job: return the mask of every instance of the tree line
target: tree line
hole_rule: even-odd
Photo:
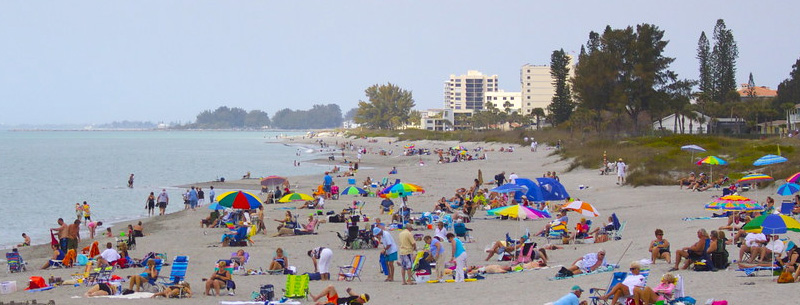
[[[334,104],[314,105],[310,110],[293,110],[286,108],[277,112],[270,118],[268,114],[261,110],[255,110],[247,111],[241,108],[222,106],[214,110],[206,110],[197,115],[195,122],[174,127],[181,129],[195,128],[200,129],[259,129],[266,128],[289,129],[312,129],[341,127],[342,121],[342,113],[338,105]]]

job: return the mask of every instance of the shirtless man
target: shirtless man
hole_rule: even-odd
[[[57,222],[59,226],[59,227],[50,229],[57,237],[59,241],[59,246],[62,251],[65,252],[67,251],[67,230],[68,226],[64,221],[62,218],[59,218]]]
[[[689,265],[692,261],[696,261],[700,259],[703,255],[706,248],[707,244],[709,244],[709,235],[705,229],[699,229],[697,232],[698,241],[691,246],[676,250],[675,255],[676,258],[674,267],[670,271],[674,271],[678,270],[679,264],[684,257],[686,261],[681,269],[687,269]]]

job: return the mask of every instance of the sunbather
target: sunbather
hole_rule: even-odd
[[[367,294],[357,294],[353,292],[351,288],[346,289],[348,296],[344,297],[339,297],[338,293],[333,285],[329,285],[324,289],[317,295],[311,295],[312,299],[317,305],[330,304],[342,304],[346,305],[359,304],[365,304],[370,300],[370,296]],[[319,301],[325,296],[325,300]]]
[[[173,298],[183,297],[190,298],[192,295],[190,284],[184,281],[180,281],[177,285],[173,285],[165,287],[164,290],[154,294],[150,298],[156,298],[160,296],[162,297]]]
[[[740,249],[739,258],[740,263],[745,253],[749,253],[751,256],[747,263],[753,263],[756,256],[760,254],[762,250],[761,248],[767,244],[768,240],[766,236],[762,233],[752,233],[748,233],[745,238],[745,243],[741,245]]]
[[[488,254],[485,260],[486,262],[490,259],[496,254],[501,256],[505,253],[514,254],[518,250],[522,248],[527,238],[526,236],[522,236],[518,241],[514,243],[510,243],[506,241],[501,240],[496,242],[490,247],[485,250]]]
[[[678,250],[677,249],[675,254],[676,260],[675,264],[671,271],[675,271],[678,270],[679,265],[682,259],[686,259],[685,263],[681,269],[687,269],[690,264],[699,260],[705,255],[705,252],[708,247],[710,243],[709,236],[705,229],[699,229],[697,232],[698,241],[690,247],[686,247]]]
[[[681,189],[685,186],[688,187],[692,185],[695,182],[696,178],[694,172],[690,173],[689,177],[678,179],[679,188]]]
[[[129,279],[130,280],[129,289],[137,292],[141,290],[143,284],[148,283],[152,280],[153,282],[158,276],[158,272],[156,269],[156,263],[155,259],[149,259],[147,262],[147,267],[144,273],[131,276]]]
[[[272,271],[283,270],[288,266],[288,259],[284,254],[284,252],[282,248],[278,248],[277,247],[275,256],[273,257],[271,262],[268,268],[268,270]]]
[[[622,297],[634,296],[634,289],[642,289],[645,285],[645,277],[640,274],[641,266],[638,262],[632,262],[629,269],[632,274],[628,274],[622,282],[617,284],[613,287],[604,295],[599,298],[602,300],[608,300],[611,296],[612,300],[611,304],[617,304],[617,300]]]
[[[654,265],[658,259],[664,259],[668,264],[671,263],[670,249],[670,245],[668,241],[663,238],[664,232],[660,229],[656,229],[655,232],[656,239],[652,241],[649,248],[649,252],[651,253],[651,260]]]
[[[92,286],[84,295],[86,297],[104,296],[109,295],[116,295],[118,290],[118,286],[108,283],[99,283]]]
[[[51,247],[53,251],[51,258],[51,259],[46,262],[41,268],[42,269],[46,269],[54,265],[55,263],[53,262],[63,260],[64,256],[65,256],[65,252],[61,250],[58,244],[52,244]]]
[[[589,253],[581,257],[574,261],[572,265],[566,269],[570,271],[572,275],[591,272],[596,270],[601,267],[607,266],[608,264],[605,258],[605,251],[601,249],[596,253]]]
[[[675,287],[675,277],[670,273],[666,273],[662,278],[660,284],[654,289],[644,286],[634,288],[633,299],[641,303],[634,303],[637,304],[643,304],[647,305],[654,304],[659,301],[664,301],[672,299],[673,291]]]
[[[227,287],[227,282],[232,279],[232,275],[230,273],[227,269],[227,262],[223,261],[220,261],[217,266],[217,270],[206,280],[205,289],[205,295],[210,295],[210,291],[213,287],[215,293],[218,297],[220,294],[220,289]]]
[[[239,249],[235,254],[231,256],[231,260],[234,264],[234,268],[237,268],[245,263],[247,259],[245,255],[245,251],[243,249]]]

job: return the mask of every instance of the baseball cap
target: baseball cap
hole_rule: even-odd
[[[570,289],[573,291],[579,291],[583,292],[584,291],[580,286],[576,285],[575,285]]]

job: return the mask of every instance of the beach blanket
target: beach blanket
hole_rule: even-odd
[[[707,220],[721,218],[719,217],[686,217],[681,219],[684,221],[702,220]]]
[[[594,271],[586,273],[582,273],[571,276],[565,277],[553,277],[547,279],[552,280],[560,280],[589,275],[597,274],[601,273],[610,272],[619,266],[611,265],[609,265],[605,267],[601,267]]]
[[[124,299],[139,299],[150,298],[152,297],[154,293],[146,292],[134,292],[134,293],[126,295],[120,295],[102,296],[98,296],[101,297],[105,298]]]

